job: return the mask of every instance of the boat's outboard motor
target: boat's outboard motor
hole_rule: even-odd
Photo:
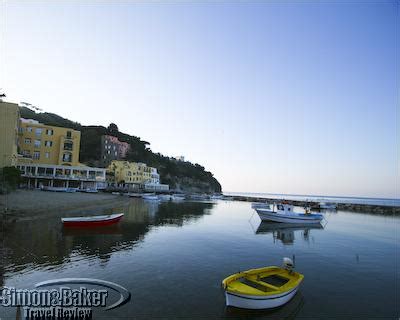
[[[292,260],[293,259],[287,258],[289,257],[284,257],[283,260],[283,268],[289,271],[290,272],[292,272],[294,268],[294,264]]]

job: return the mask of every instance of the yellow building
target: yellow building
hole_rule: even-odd
[[[17,145],[18,133],[18,127],[20,115],[19,112],[19,107],[17,104],[4,102],[0,100],[0,168],[7,166],[15,166],[17,161],[18,151]]]
[[[80,140],[81,136],[80,132],[69,128],[67,128],[52,126],[42,124],[35,120],[20,118],[19,137],[19,151],[25,159],[30,159],[33,164],[45,164],[71,166],[79,166],[79,158]]]
[[[107,169],[109,180],[110,183],[123,184],[138,184],[155,183],[159,183],[159,175],[156,168],[150,167],[143,163],[138,163],[125,161],[113,160]]]

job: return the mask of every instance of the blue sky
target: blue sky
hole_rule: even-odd
[[[399,71],[399,3],[395,1],[283,2],[167,2],[102,1],[42,2],[3,1],[1,5],[0,84],[10,101],[27,101],[44,109],[82,123],[106,125],[115,121],[121,130],[151,142],[151,150],[172,156],[183,155],[190,161],[200,163],[215,174],[226,191],[235,191],[385,197],[399,197],[399,148],[398,143]]]

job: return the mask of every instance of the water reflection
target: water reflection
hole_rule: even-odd
[[[273,309],[267,310],[253,310],[241,309],[233,307],[226,307],[226,318],[241,319],[241,318],[250,319],[264,318],[271,319],[295,319],[297,315],[303,307],[304,303],[304,299],[302,293],[299,291],[288,303],[281,307]]]
[[[84,214],[77,211],[66,214],[56,213],[50,218],[42,219],[33,217],[9,223],[0,236],[4,246],[1,248],[2,260],[0,267],[0,284],[4,283],[4,273],[13,273],[35,269],[48,269],[61,268],[69,262],[84,259],[99,259],[103,265],[108,262],[113,252],[124,250],[130,250],[139,244],[151,228],[163,225],[171,225],[180,227],[187,223],[195,222],[204,215],[209,213],[214,204],[210,203],[185,202],[179,203],[157,203],[145,202],[139,199],[132,199],[126,206],[100,211],[92,210],[91,215],[112,212],[124,212],[125,216],[119,224],[111,226],[96,228],[63,228],[60,220],[61,216],[76,216]]]
[[[323,229],[323,226],[320,224],[300,224],[282,223],[270,222],[262,221],[259,225],[256,231],[256,234],[272,234],[274,243],[278,240],[282,242],[285,245],[290,245],[294,244],[296,232],[304,241],[308,242],[310,239],[310,234],[312,229]]]

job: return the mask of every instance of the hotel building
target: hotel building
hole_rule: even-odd
[[[103,168],[94,168],[85,166],[79,163],[80,136],[80,132],[73,129],[53,126],[45,125],[34,120],[20,118],[19,105],[0,101],[0,168],[8,166],[14,166],[20,169],[22,178],[22,184],[29,188],[39,188],[43,186],[54,187],[89,189],[101,189],[106,187],[106,170]]]
[[[19,110],[19,105],[12,103],[4,102],[0,100],[0,168],[10,166],[15,166],[17,162],[18,156],[18,146],[17,142],[18,138],[18,128],[20,115]]]
[[[105,178],[106,178],[105,169],[89,167],[83,165],[79,163],[80,138],[81,134],[79,131],[68,128],[45,125],[34,120],[21,118],[19,130],[19,148],[22,155],[18,162],[17,166],[20,170],[24,179],[24,183],[28,188],[53,187],[73,188],[84,189],[103,189],[106,187]]]
[[[113,160],[107,169],[107,182],[109,186],[131,190],[139,190],[139,189],[151,191],[169,191],[169,186],[165,184],[160,184],[160,178],[156,168],[150,167],[143,163],[138,163],[123,161]]]
[[[31,162],[35,164],[46,164],[72,166],[78,166],[79,164],[80,132],[69,128],[51,126],[42,124],[35,120],[20,118],[19,135],[19,144],[20,152],[24,158],[28,158],[32,160]]]

